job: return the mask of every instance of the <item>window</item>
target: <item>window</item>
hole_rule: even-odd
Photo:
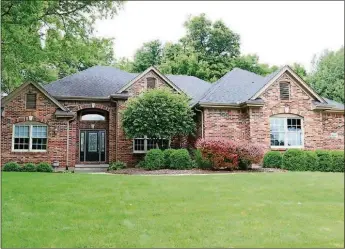
[[[295,117],[271,117],[270,120],[270,131],[271,147],[294,147],[296,148],[303,147],[303,142],[302,119]]]
[[[105,121],[105,116],[98,114],[85,114],[81,116],[81,120],[84,121]]]
[[[146,153],[148,150],[156,148],[156,143],[158,143],[160,149],[167,149],[169,146],[170,139],[157,139],[159,140],[150,139],[145,136],[146,137],[141,138],[137,138],[133,139],[133,152],[136,153]]]
[[[36,94],[32,94],[30,93],[26,95],[26,109],[36,109]]]
[[[14,125],[13,142],[12,147],[14,152],[15,151],[46,151],[47,147],[47,126],[45,125],[29,124],[20,124],[18,125]]]
[[[156,86],[156,79],[152,77],[148,77],[150,78],[147,78],[147,89],[154,89]]]
[[[280,82],[280,99],[283,100],[289,100],[290,98],[290,83],[286,82]]]

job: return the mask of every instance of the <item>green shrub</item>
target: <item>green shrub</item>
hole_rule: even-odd
[[[21,169],[22,172],[36,172],[36,165],[33,163],[27,163],[23,165]]]
[[[117,170],[126,168],[127,164],[126,166],[126,163],[119,161],[115,161],[117,162],[113,162],[109,164],[108,171],[113,170]]]
[[[143,165],[145,169],[150,170],[155,170],[164,168],[164,163],[165,165],[164,158],[164,154],[162,150],[158,149],[152,149],[148,151],[145,157],[145,161],[144,165]]]
[[[193,151],[193,154],[194,160],[196,164],[197,168],[204,169],[211,169],[212,167],[212,165],[210,161],[206,159],[203,158],[202,155],[201,151],[198,149],[197,149]]]
[[[289,149],[284,153],[283,158],[283,162],[282,167],[285,169],[293,171],[304,171],[306,170],[305,165],[304,155],[304,151],[299,149]]]
[[[282,164],[282,154],[278,151],[268,151],[264,156],[263,163],[263,167],[266,168],[281,168]]]
[[[318,167],[318,171],[327,172],[331,172],[332,170],[332,157],[330,151],[321,150],[317,150],[316,152],[318,159],[319,164]]]
[[[335,172],[344,172],[344,151],[333,151],[331,152],[332,160],[332,171]]]
[[[145,163],[145,162],[146,161],[143,160],[139,161],[139,162],[136,166],[136,168],[144,168],[145,166],[144,167]]]
[[[37,167],[37,172],[53,172],[53,168],[52,167],[49,163],[45,162],[42,162],[38,164]]]
[[[5,163],[3,167],[3,171],[20,171],[20,167],[18,163],[14,162],[9,162]]]
[[[252,163],[251,160],[246,159],[242,158],[244,159],[241,158],[239,161],[239,169],[243,170],[247,170],[247,169],[251,168]]]
[[[173,169],[189,169],[192,167],[192,163],[191,158],[188,151],[185,149],[178,149],[173,152],[170,157],[170,168]]]
[[[310,171],[318,171],[319,167],[319,164],[317,155],[315,151],[304,151],[304,156],[305,170]]]
[[[171,154],[176,150],[172,149],[167,149],[163,151],[164,157],[164,164],[165,168],[169,168],[170,166],[170,160]]]

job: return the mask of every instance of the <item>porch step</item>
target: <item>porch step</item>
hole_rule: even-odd
[[[99,172],[107,172],[108,164],[79,164],[75,165],[75,172],[78,173],[82,173]]]

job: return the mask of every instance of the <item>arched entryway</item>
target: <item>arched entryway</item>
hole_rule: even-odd
[[[79,163],[103,164],[108,162],[108,148],[109,142],[108,138],[109,130],[109,112],[105,110],[97,108],[86,108],[78,111],[77,119],[78,135],[78,159]]]

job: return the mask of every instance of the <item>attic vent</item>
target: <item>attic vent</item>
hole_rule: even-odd
[[[152,77],[148,77],[150,78],[147,78],[147,89],[154,89],[156,86],[156,79]]]
[[[36,109],[36,94],[32,94],[30,93],[26,95],[26,109]]]
[[[280,99],[283,100],[289,100],[290,98],[290,84],[286,82],[280,82]]]

